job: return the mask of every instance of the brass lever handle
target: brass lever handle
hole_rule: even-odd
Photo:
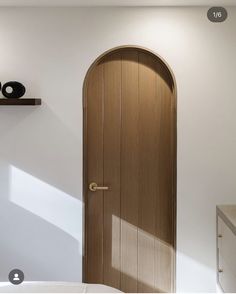
[[[89,186],[89,190],[93,192],[95,192],[101,190],[108,190],[109,188],[105,186],[106,187],[98,186],[97,183],[90,183]]]

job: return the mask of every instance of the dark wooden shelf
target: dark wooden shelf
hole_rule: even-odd
[[[22,106],[26,105],[28,106],[41,105],[42,103],[41,99],[39,98],[29,98],[11,99],[7,99],[3,98],[1,99],[0,100],[0,106]]]

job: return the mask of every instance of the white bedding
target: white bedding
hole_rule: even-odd
[[[22,284],[18,285],[13,285],[10,283],[1,282],[3,283],[0,283],[0,293],[120,293],[122,292],[118,290],[104,285],[96,284],[73,283],[65,282],[23,282]]]

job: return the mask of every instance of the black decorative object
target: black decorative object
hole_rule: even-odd
[[[6,98],[11,99],[21,98],[25,94],[26,90],[23,84],[20,83],[15,81],[12,81],[5,83],[2,88],[2,93]],[[7,89],[10,88],[13,90],[10,92],[8,92]],[[1,90],[1,86],[0,84],[0,88]]]

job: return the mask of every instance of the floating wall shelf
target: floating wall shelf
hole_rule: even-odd
[[[23,105],[32,106],[40,105],[42,104],[42,100],[39,98],[28,98],[12,99],[8,99],[2,98],[4,99],[0,99],[0,106],[25,106]]]

